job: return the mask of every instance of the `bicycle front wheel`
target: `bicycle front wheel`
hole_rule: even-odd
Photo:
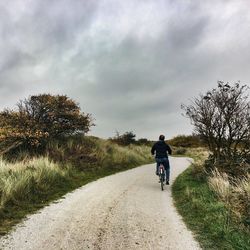
[[[160,179],[161,181],[161,189],[163,192],[164,188],[164,176],[162,174]]]

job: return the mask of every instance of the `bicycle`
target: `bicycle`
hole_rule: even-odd
[[[163,164],[161,163],[159,167],[159,181],[161,185],[161,190],[163,191],[164,190],[164,186],[165,174],[165,169]]]

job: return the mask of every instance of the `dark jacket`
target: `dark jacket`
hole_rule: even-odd
[[[162,140],[158,141],[153,145],[153,146],[151,150],[152,155],[155,155],[155,151],[156,152],[156,156],[154,157],[159,158],[163,158],[168,157],[168,153],[171,154],[172,154],[172,151],[169,145],[164,142],[166,141],[160,141]]]

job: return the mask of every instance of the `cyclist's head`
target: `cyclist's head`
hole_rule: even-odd
[[[165,140],[165,136],[164,135],[160,135],[159,138],[159,140],[164,141]]]

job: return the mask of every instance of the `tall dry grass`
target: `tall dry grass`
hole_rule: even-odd
[[[208,177],[208,182],[210,187],[216,194],[219,198],[228,208],[231,216],[232,216],[249,227],[250,225],[250,175],[248,175],[244,178],[240,179],[235,178],[231,180],[228,175],[225,173],[220,172],[216,169],[212,172],[212,176]]]
[[[123,166],[135,166],[141,164],[147,163],[153,160],[150,153],[150,147],[142,145],[138,146],[138,145],[121,146],[116,144],[109,140],[99,139],[101,138],[91,137],[76,136],[74,137],[70,137],[65,141],[53,141],[48,145],[47,150],[49,157],[55,161],[58,161],[62,163],[69,163],[75,167],[82,170],[106,168],[115,169],[121,168]]]
[[[64,180],[68,177],[70,172],[69,168],[60,169],[59,165],[51,161],[46,157],[42,157],[38,158],[34,158],[30,160],[26,161],[22,161],[14,163],[9,163],[0,158],[0,208],[6,207],[4,206],[9,203],[17,205],[21,202],[29,200],[36,192],[45,192],[58,182],[62,182]]]
[[[207,176],[204,165],[205,160],[208,158],[209,154],[209,153],[208,149],[204,147],[192,148],[188,148],[174,147],[173,150],[173,154],[178,155],[176,156],[181,155],[187,156],[193,159],[192,164],[192,169],[191,167],[192,173],[196,179],[206,181],[206,176]]]
[[[152,158],[150,154],[150,148],[147,146],[141,146],[133,145],[125,146],[121,146],[106,140],[103,140],[99,139],[95,149],[96,155],[97,160],[98,158],[99,164],[103,167],[105,167],[118,168],[123,165],[129,165],[133,166],[149,162],[153,159]]]
[[[132,145],[124,147],[115,144],[110,141],[92,137],[82,136],[76,135],[53,140],[43,148],[37,150],[27,151],[27,149],[22,147],[12,150],[4,155],[4,160],[0,158],[0,234],[4,234],[23,217],[27,214],[40,208],[47,204],[51,201],[57,199],[66,193],[75,189],[91,181],[104,176],[154,161],[153,160],[149,147]]]
[[[52,194],[54,189],[58,191],[61,187],[66,189],[66,185],[72,186],[71,184],[76,181],[76,178],[96,178],[111,173],[137,166],[141,164],[149,163],[152,159],[150,152],[150,148],[146,146],[138,146],[134,145],[123,147],[109,141],[93,137],[78,137],[65,138],[60,141],[52,141],[48,146],[45,155],[31,158],[27,151],[22,151],[16,161],[12,162],[0,159],[0,218],[1,212],[7,205],[19,205],[24,202],[28,203],[32,203],[34,199]]]

